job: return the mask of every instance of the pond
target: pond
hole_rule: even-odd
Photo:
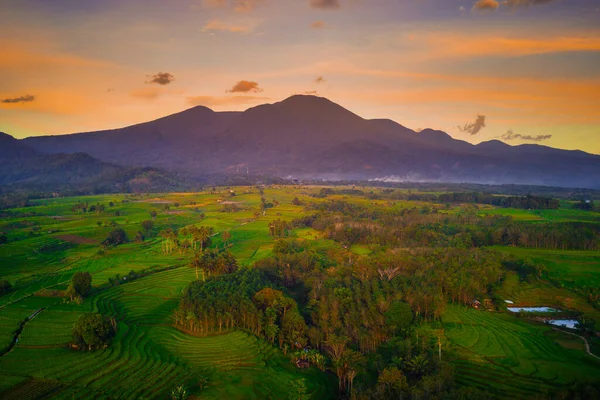
[[[579,322],[576,320],[550,320],[546,322],[548,323],[557,326],[565,327],[568,328],[572,329],[576,329],[576,324]]]
[[[512,312],[518,313],[519,312],[557,312],[558,310],[548,307],[508,307],[507,309]]]

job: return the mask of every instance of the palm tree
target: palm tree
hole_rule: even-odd
[[[186,387],[183,385],[178,385],[173,388],[170,395],[172,400],[186,400],[188,397],[188,393]]]
[[[226,246],[227,245],[228,245],[229,240],[231,237],[231,235],[229,231],[224,231],[222,234],[222,238],[224,245],[225,248]]]
[[[413,373],[420,376],[424,374],[427,370],[429,365],[429,361],[424,357],[420,355],[417,355],[410,360],[406,364],[407,369]]]

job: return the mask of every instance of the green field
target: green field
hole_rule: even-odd
[[[582,352],[582,344],[572,337],[557,332],[542,324],[536,324],[502,313],[495,313],[454,306],[449,306],[442,317],[445,335],[457,357],[454,364],[459,376],[458,381],[462,384],[479,387],[494,391],[502,397],[511,398],[521,398],[528,397],[535,393],[543,394],[559,387],[564,387],[580,380],[589,380],[596,379],[600,361]]]
[[[225,229],[231,232],[231,250],[243,265],[270,254],[272,239],[268,234],[269,221],[279,218],[294,219],[303,208],[290,205],[293,198],[302,194],[266,190],[265,197],[279,201],[281,205],[256,222],[252,216],[261,201],[256,189],[236,188],[237,196],[231,200],[239,204],[240,210],[234,213],[224,213],[218,200],[225,199],[228,192],[217,193],[150,195],[138,199],[120,195],[64,198],[38,202],[37,206],[11,211],[35,214],[0,222],[0,230],[8,231],[10,243],[0,247],[1,275],[16,287],[0,301],[0,343],[2,347],[9,344],[18,323],[40,308],[46,309],[27,324],[13,350],[0,359],[0,370],[3,376],[1,390],[15,387],[7,398],[38,398],[45,393],[57,398],[144,398],[165,397],[174,385],[184,382],[192,388],[198,375],[209,378],[209,387],[202,392],[202,398],[288,398],[293,394],[305,394],[317,398],[334,398],[332,378],[316,370],[299,370],[277,349],[244,332],[232,332],[212,337],[198,338],[181,333],[172,327],[171,314],[177,305],[181,290],[195,278],[195,271],[188,266],[190,254],[162,254],[160,238],[153,236],[141,244],[130,243],[101,253],[99,244],[113,228],[107,225],[114,221],[132,238],[143,220],[150,219],[150,211],[157,211],[154,232],[169,227],[176,228],[195,223],[215,228],[212,246],[223,246],[220,235]],[[91,310],[117,317],[118,325],[117,335],[108,349],[91,353],[79,352],[66,348],[71,338],[71,329],[78,316]],[[72,275],[78,271],[90,271],[97,293],[82,304],[63,303],[61,298],[30,296],[41,290],[64,290]],[[108,278],[118,274],[124,276],[130,271],[165,268],[178,265],[182,267],[150,275],[133,282],[108,289]],[[110,200],[115,203],[101,214],[89,213],[84,216],[70,211],[74,204],[82,202],[107,204]]]
[[[217,399],[281,399],[300,398],[325,399],[337,397],[337,378],[314,368],[299,369],[276,347],[244,331],[232,331],[208,337],[193,337],[174,328],[172,318],[183,289],[196,278],[195,270],[189,267],[193,252],[177,250],[165,255],[158,232],[167,228],[178,229],[192,224],[215,228],[211,248],[224,248],[222,232],[230,232],[229,248],[242,266],[272,255],[274,240],[269,234],[269,223],[280,218],[287,221],[313,212],[291,204],[296,196],[303,204],[341,200],[380,210],[410,209],[433,205],[422,201],[373,200],[365,196],[333,195],[325,199],[311,197],[320,187],[273,187],[264,189],[264,197],[275,204],[264,216],[254,217],[261,204],[258,188],[239,187],[215,192],[132,195],[105,195],[35,200],[32,207],[9,210],[15,216],[0,221],[0,231],[8,236],[8,242],[0,247],[0,278],[8,280],[15,288],[0,298],[0,349],[9,345],[19,324],[37,310],[44,310],[26,324],[16,345],[0,359],[0,397],[9,399],[64,398],[166,398],[173,387],[183,382],[195,394],[199,376],[208,377],[209,385],[198,398]],[[458,384],[480,387],[507,398],[518,398],[533,394],[543,394],[577,381],[597,378],[600,364],[585,353],[581,340],[505,313],[478,311],[449,305],[441,318]],[[521,305],[550,306],[577,311],[595,320],[600,328],[600,313],[576,289],[600,285],[600,257],[597,252],[541,250],[493,246],[494,251],[545,264],[547,280],[522,281],[515,272],[507,272],[497,294]],[[117,334],[108,348],[92,352],[69,349],[74,321],[85,312],[99,312],[117,319]],[[345,247],[313,228],[297,228],[291,234],[309,249],[335,260],[370,256],[378,251],[378,246],[361,244]],[[598,221],[598,215],[574,210],[527,211],[480,206],[479,214],[508,215],[519,221]],[[115,226],[124,229],[132,240],[144,220],[150,220],[150,211],[157,211],[154,227],[142,243],[131,242],[104,250],[100,244]],[[61,296],[75,273],[81,271],[90,272],[93,278],[93,292],[82,304],[64,302]],[[151,271],[146,277],[111,287],[108,278],[126,275],[131,271]],[[79,202],[106,204],[105,212],[81,214],[71,209]],[[223,201],[237,205],[238,212],[223,212]],[[465,210],[458,204],[439,213],[460,213]],[[591,341],[594,352],[600,347],[597,341]]]
[[[497,246],[493,248],[502,253],[512,255],[524,260],[530,259],[545,266],[545,272],[549,279],[559,282],[565,287],[576,287],[580,288],[589,287],[600,287],[600,252],[596,251],[578,251],[556,250],[531,249],[512,247],[503,247]]]
[[[325,375],[313,370],[301,371],[289,364],[277,349],[246,333],[238,332],[203,338],[188,336],[171,327],[170,314],[176,306],[181,289],[194,278],[194,270],[184,267],[160,273],[104,291],[80,305],[59,303],[51,306],[27,324],[15,349],[0,359],[0,368],[13,376],[35,378],[26,385],[32,386],[19,396],[26,398],[40,389],[41,382],[47,385],[60,383],[60,388],[52,390],[55,398],[70,398],[74,396],[108,398],[150,398],[165,395],[175,383],[188,382],[193,385],[195,377],[202,375],[210,379],[210,388],[203,392],[203,398],[286,398],[297,389],[294,385],[319,398],[332,397],[331,384]],[[118,330],[112,346],[105,350],[90,353],[74,351],[64,347],[70,340],[71,328],[77,316],[86,311],[98,311],[118,318]]]

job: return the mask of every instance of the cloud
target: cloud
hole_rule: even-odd
[[[234,3],[234,11],[240,13],[245,13],[252,12],[258,4],[262,3],[264,1],[262,0],[236,0]]]
[[[12,104],[23,103],[32,102],[35,100],[35,96],[31,95],[25,95],[20,97],[12,98],[8,98],[1,100],[1,103]]]
[[[547,4],[553,1],[554,0],[504,0],[501,4],[511,7],[527,7],[531,5],[535,6],[536,5],[540,5]]]
[[[318,95],[318,92],[316,91],[305,91],[304,94],[307,95]]]
[[[325,78],[323,76],[319,76],[313,81],[317,84],[320,84],[326,82]]]
[[[233,25],[225,23],[219,20],[211,20],[203,27],[202,32],[211,32],[216,31],[236,33],[248,33],[252,30],[246,26],[238,25]]]
[[[483,129],[486,125],[485,126],[485,121],[486,117],[483,115],[478,115],[475,122],[473,123],[467,123],[462,127],[458,126],[459,131],[468,133],[472,135],[475,135]]]
[[[524,135],[516,133],[515,134],[512,130],[508,130],[506,133],[501,136],[501,139],[507,141],[515,140],[532,141],[538,142],[552,138],[552,135],[548,134],[549,135]]]
[[[337,9],[341,8],[340,1],[338,0],[310,0],[310,6],[314,8],[325,9]]]
[[[260,88],[258,83],[253,81],[249,81],[241,80],[232,87],[231,89],[227,90],[227,92],[232,93],[254,93],[261,92],[264,90]]]
[[[167,72],[163,73],[164,72],[160,72],[157,74],[148,76],[153,79],[146,83],[152,84],[167,85],[171,83],[175,79],[173,75]]]
[[[326,27],[326,23],[323,21],[319,21],[321,20],[317,21],[316,21],[311,24],[310,27],[314,29],[322,29]]]
[[[225,8],[231,6],[234,12],[239,13],[248,13],[254,11],[257,5],[264,2],[264,0],[203,0],[202,4],[204,8],[212,9],[221,8]]]
[[[221,97],[209,96],[192,96],[186,98],[189,104],[194,106],[199,105],[210,107],[216,107],[232,105],[237,105],[254,104],[266,101],[270,99],[268,97],[254,96],[225,96]]]
[[[424,60],[454,58],[493,56],[499,55],[507,57],[568,52],[600,52],[600,34],[592,31],[586,34],[568,35],[555,34],[537,37],[522,37],[514,35],[498,35],[484,34],[475,36],[471,35],[450,33],[442,34],[430,34],[422,36],[421,41],[423,52],[414,56]]]
[[[472,10],[475,11],[492,11],[498,9],[499,5],[500,5],[498,1],[496,0],[479,0],[473,5]]]

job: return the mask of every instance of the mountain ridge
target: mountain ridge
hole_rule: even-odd
[[[252,173],[282,177],[289,176],[300,178],[337,177],[341,179],[377,179],[391,176],[437,182],[507,183],[563,186],[600,187],[593,176],[600,176],[600,156],[578,151],[563,150],[534,144],[514,146],[494,140],[475,145],[452,137],[443,131],[428,129],[416,132],[390,119],[366,119],[321,96],[295,95],[281,101],[252,107],[242,112],[217,112],[203,106],[198,106],[148,122],[111,130],[28,138],[18,141],[43,154],[84,152],[100,160],[128,167],[152,167],[184,173],[194,178],[209,174],[236,172],[242,166]]]

